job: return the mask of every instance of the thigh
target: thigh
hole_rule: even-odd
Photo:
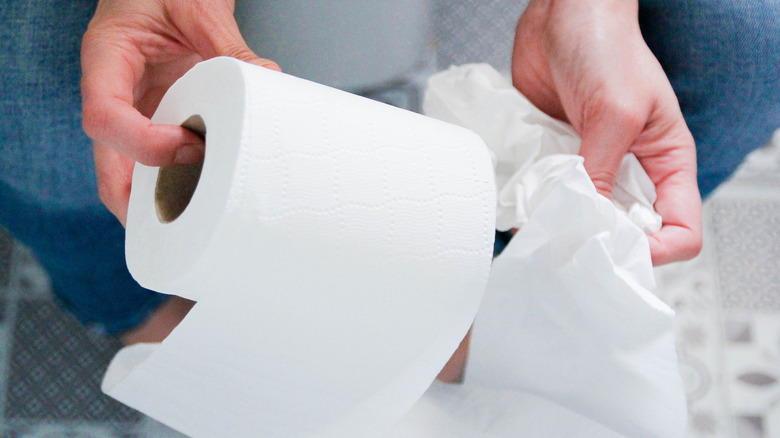
[[[110,332],[118,332],[135,326],[162,300],[162,296],[140,288],[127,273],[124,258],[124,231],[116,219],[102,206],[97,194],[90,142],[81,130],[80,69],[79,60],[80,40],[95,7],[96,0],[5,0],[0,6],[0,60],[3,76],[0,86],[0,222],[34,251],[51,276],[56,298],[83,322],[96,325]]]
[[[684,115],[697,143],[700,188],[704,197],[733,172],[748,152],[767,144],[774,130],[780,125],[780,0],[641,0],[640,5],[640,22],[645,39],[663,66],[676,92]]]
[[[2,153],[0,164],[0,178],[9,186],[13,187],[26,197],[68,204],[94,202],[95,184],[90,145],[81,128],[81,108],[79,88],[80,72],[79,58],[80,40],[94,9],[93,0],[63,2],[54,0],[6,0],[0,7],[0,61],[4,77],[0,84],[0,146]]]

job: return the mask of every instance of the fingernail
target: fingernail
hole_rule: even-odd
[[[281,68],[276,62],[264,59],[260,59],[256,64],[262,67],[281,72],[282,70]]]
[[[190,144],[186,144],[178,150],[174,159],[174,164],[192,164],[202,160],[204,152],[202,146],[200,148],[198,145]]]
[[[282,70],[280,66],[275,62],[271,62],[269,63],[264,65],[264,67],[269,68],[269,69],[281,72]]]

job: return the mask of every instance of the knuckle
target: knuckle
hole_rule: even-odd
[[[697,233],[690,243],[686,249],[686,255],[685,253],[687,259],[692,259],[700,254],[703,246],[703,238],[702,233]]]
[[[231,41],[223,44],[219,47],[219,54],[223,56],[227,56],[238,59],[246,61],[255,60],[257,57],[247,47],[240,44],[236,42]]]
[[[604,169],[599,169],[597,170],[591,170],[588,172],[593,184],[598,192],[606,197],[611,199],[614,183],[616,176],[615,172]]]
[[[186,4],[191,8],[190,13],[196,17],[200,17],[205,20],[210,19],[214,17],[214,3],[207,1],[191,1]]]
[[[647,116],[646,105],[637,97],[625,93],[625,90],[619,90],[614,87],[603,86],[597,89],[589,98],[585,100],[585,107],[583,111],[586,120],[607,122],[636,129],[641,129],[645,124],[647,120]]]
[[[614,186],[613,181],[605,177],[600,176],[592,179],[593,183],[597,191],[602,195],[606,197],[611,199],[612,195],[613,187]]]

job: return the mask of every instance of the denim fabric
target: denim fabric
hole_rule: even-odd
[[[94,9],[96,0],[64,1],[56,0],[4,1],[0,6],[0,65],[2,76],[0,84],[0,223],[34,251],[52,279],[55,297],[81,321],[110,333],[117,333],[137,325],[166,297],[142,288],[128,275],[124,258],[124,230],[118,222],[102,205],[97,196],[90,142],[81,130],[80,71],[79,60],[80,40]]]
[[[697,143],[699,188],[704,198],[733,172],[749,152],[768,143],[774,130],[780,127],[780,0],[640,0],[640,23],[645,40],[664,68],[677,95],[686,121]]]

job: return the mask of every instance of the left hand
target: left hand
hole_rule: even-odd
[[[512,64],[514,85],[538,107],[549,115],[571,123],[582,139],[580,153],[585,159],[585,166],[598,192],[610,199],[620,162],[628,151],[635,155],[655,185],[658,197],[654,207],[663,219],[662,230],[649,236],[652,261],[657,265],[692,258],[700,251],[702,243],[701,202],[696,179],[696,154],[694,140],[684,120],[675,94],[662,68],[644,41],[638,23],[638,0],[532,0],[518,23]]]

